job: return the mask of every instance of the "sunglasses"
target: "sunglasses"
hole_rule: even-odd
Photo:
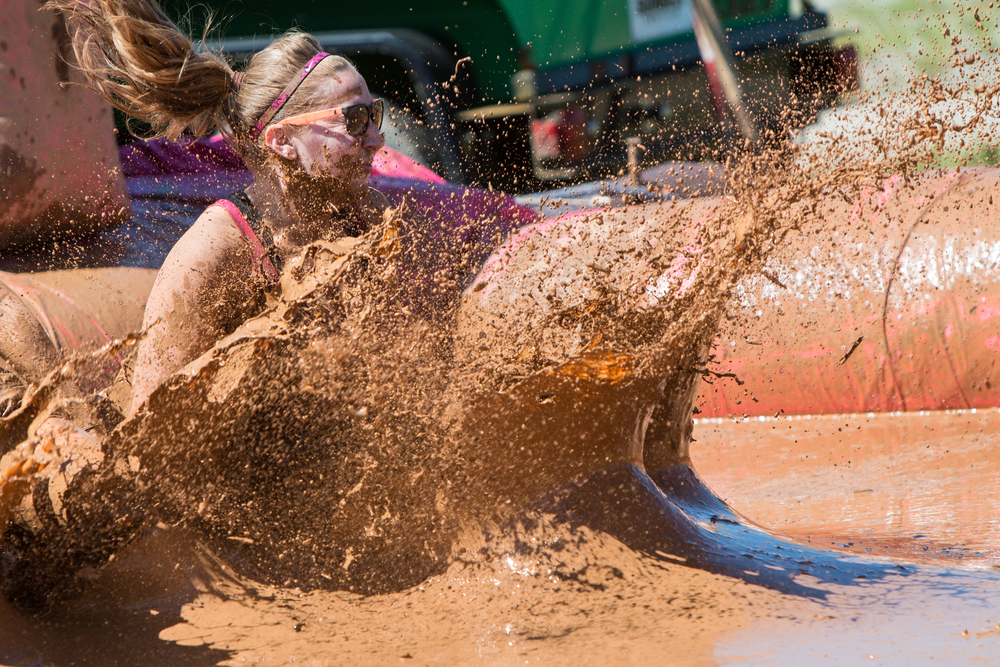
[[[377,129],[381,129],[384,113],[384,101],[376,98],[371,104],[360,104],[317,111],[296,115],[280,121],[275,125],[303,125],[315,122],[330,117],[341,115],[345,117],[348,135],[359,138],[366,133],[369,121],[373,123]]]

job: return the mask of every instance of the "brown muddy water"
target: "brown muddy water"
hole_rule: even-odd
[[[711,487],[750,519],[813,545],[902,562],[901,576],[850,586],[819,585],[831,594],[823,601],[778,594],[740,581],[634,553],[606,534],[539,523],[492,540],[485,553],[453,563],[446,572],[400,593],[370,596],[263,586],[235,575],[216,558],[201,535],[162,527],[132,546],[98,575],[91,592],[40,618],[29,618],[0,602],[0,663],[7,665],[166,665],[519,664],[712,665],[883,664],[996,664],[1000,651],[1000,579],[993,566],[1000,541],[996,446],[1000,440],[1000,412],[993,410],[930,413],[803,416],[744,420],[703,419],[695,426],[694,463]]]
[[[1000,547],[1000,526],[997,446],[1000,442],[1000,412],[991,409],[903,413],[761,417],[741,420],[705,419],[696,424],[692,458],[709,485],[733,506],[754,521],[811,545],[919,564],[916,576],[836,594],[809,615],[791,606],[787,615],[767,613],[719,640],[713,654],[718,664],[972,664],[993,665],[1000,659],[1000,587],[996,563]]]

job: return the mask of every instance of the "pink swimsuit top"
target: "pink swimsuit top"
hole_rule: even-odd
[[[255,273],[263,278],[270,286],[278,283],[280,279],[281,260],[276,251],[270,231],[264,225],[248,196],[242,190],[211,204],[225,209],[233,219],[237,227],[249,245]]]

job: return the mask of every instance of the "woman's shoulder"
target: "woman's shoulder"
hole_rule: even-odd
[[[232,198],[224,198],[217,201],[207,207],[197,219],[190,229],[199,235],[217,236],[221,239],[226,239],[234,242],[238,242],[245,236],[241,230],[241,222],[247,224],[247,216],[246,212],[237,207]]]
[[[259,281],[254,279],[253,261],[249,247],[228,211],[221,207],[212,206],[204,211],[170,251],[158,274],[147,304],[147,316],[168,313],[182,303],[187,310],[197,311],[201,319],[219,328],[235,314],[241,315],[261,286]]]
[[[246,236],[246,218],[229,200],[225,199],[216,202],[206,208],[182,237],[181,242],[195,243],[207,249],[214,249],[219,252],[230,253],[244,249],[247,243]]]
[[[168,254],[161,271],[175,271],[179,269],[196,270],[209,273],[231,270],[234,264],[245,262],[248,255],[246,242],[233,216],[225,207],[213,204],[204,210],[192,225],[181,237]]]

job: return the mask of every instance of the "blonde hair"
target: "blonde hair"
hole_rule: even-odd
[[[254,142],[249,131],[287,85],[322,48],[313,36],[297,31],[288,32],[251,58],[238,86],[234,86],[233,69],[223,56],[195,46],[191,38],[166,16],[154,0],[50,0],[45,5],[65,15],[78,65],[98,94],[123,112],[150,124],[153,136],[175,140],[185,132],[202,137],[218,129],[228,136],[251,167],[263,164],[262,140]],[[323,101],[322,80],[345,70],[357,73],[350,61],[336,55],[323,60],[271,122],[313,109]]]

